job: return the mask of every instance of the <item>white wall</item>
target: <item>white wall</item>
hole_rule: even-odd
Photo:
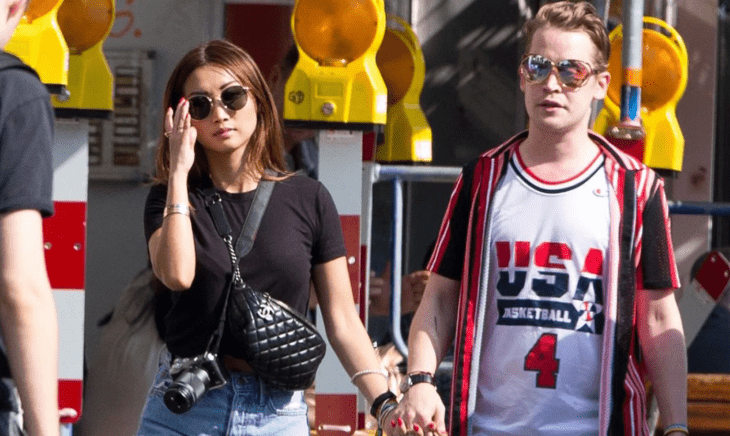
[[[689,67],[688,83],[684,94],[677,107],[677,115],[685,140],[683,169],[678,178],[667,180],[667,194],[670,200],[707,202],[712,200],[712,181],[715,126],[715,103],[717,44],[717,10],[718,4],[716,0],[678,1],[676,29],[683,39],[688,49]],[[702,254],[709,250],[711,241],[710,237],[711,219],[706,216],[672,215],[672,231],[681,282],[686,285],[690,283],[689,274],[692,263]]]

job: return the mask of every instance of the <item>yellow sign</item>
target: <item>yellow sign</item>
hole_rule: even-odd
[[[67,109],[71,111],[68,115],[95,117],[101,117],[109,115],[113,109],[113,77],[102,50],[102,45],[112,28],[114,17],[114,0],[64,0],[58,12],[58,21],[70,51],[68,95],[57,96],[52,100],[55,107],[62,110]]]
[[[292,15],[291,23],[295,41],[299,51],[299,60],[288,80],[285,89],[284,116],[287,124],[315,128],[340,128],[353,130],[369,128],[377,124],[385,124],[387,108],[387,91],[375,61],[375,54],[382,41],[385,30],[385,16],[383,0],[297,0]]]
[[[37,71],[42,82],[47,85],[51,92],[60,93],[64,91],[68,83],[69,59],[69,50],[58,23],[57,13],[64,0],[33,0],[14,33],[5,50],[16,55]]]
[[[376,147],[376,160],[382,162],[430,162],[432,158],[432,132],[420,105],[420,99],[425,77],[425,63],[418,40],[408,23],[396,16],[388,16],[387,26],[384,38],[376,57],[377,63],[388,90],[388,102],[387,121],[384,132],[384,142]]]

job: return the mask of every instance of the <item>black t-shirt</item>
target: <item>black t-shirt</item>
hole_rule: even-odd
[[[273,297],[304,313],[307,307],[312,267],[345,255],[344,241],[338,214],[330,194],[321,183],[301,175],[296,175],[275,184],[251,251],[239,263],[242,279],[254,289],[267,292]],[[224,295],[231,277],[232,268],[226,245],[218,234],[205,204],[203,191],[191,188],[189,198],[194,211],[191,215],[196,252],[196,272],[191,288],[180,292],[171,292],[172,306],[165,316],[163,337],[170,351],[176,355],[185,357],[202,353],[220,318]],[[217,190],[236,240],[254,197],[254,191],[234,194]],[[162,224],[167,190],[166,185],[155,185],[151,189],[147,199],[145,211],[145,230],[147,241]],[[220,353],[243,357],[225,333]]]
[[[53,138],[54,118],[49,95],[45,87],[31,72],[16,68],[10,68],[0,71],[0,213],[24,209],[39,210],[44,217],[53,213],[52,192],[52,180],[53,174],[51,149]]]
[[[51,149],[53,137],[54,118],[47,90],[34,74],[21,68],[8,68],[0,70],[0,214],[18,210],[29,209],[38,210],[45,218],[53,213],[52,192],[52,160]],[[4,344],[0,338],[0,377],[8,377],[10,373]],[[0,410],[11,410],[6,402],[0,406]],[[12,55],[0,51],[0,56],[7,57]]]

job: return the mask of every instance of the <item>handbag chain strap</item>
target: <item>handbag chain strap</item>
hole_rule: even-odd
[[[228,303],[233,285],[243,287],[244,283],[241,276],[238,264],[238,260],[248,254],[253,246],[255,237],[272,192],[275,181],[269,180],[260,180],[255,192],[254,198],[236,243],[237,251],[233,245],[232,231],[222,206],[222,200],[219,194],[212,189],[206,190],[206,205],[210,212],[218,234],[222,237],[227,246],[232,266],[232,279],[227,289],[224,303],[218,327],[211,337],[206,348],[206,352],[217,354],[224,331]]]

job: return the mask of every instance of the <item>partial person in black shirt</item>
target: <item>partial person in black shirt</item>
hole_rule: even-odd
[[[317,131],[312,129],[286,127],[283,131],[285,157],[288,169],[302,172],[314,179],[318,179],[318,170],[319,148],[316,136]],[[296,45],[292,44],[283,58],[273,67],[268,79],[274,99],[280,114],[283,118],[283,111],[285,95],[285,86],[299,59],[299,53]]]
[[[57,436],[59,431],[57,366],[58,362],[58,335],[55,306],[46,270],[43,247],[42,218],[52,215],[52,163],[51,150],[53,131],[53,114],[48,93],[32,70],[11,54],[1,51],[0,56],[0,323],[3,349],[0,355],[0,435],[17,435],[24,431],[33,436]],[[6,47],[27,6],[26,0],[0,0],[0,47]]]
[[[386,380],[379,371],[379,363],[355,308],[346,265],[344,243],[338,215],[331,196],[319,181],[285,171],[280,120],[271,92],[256,64],[246,52],[227,41],[217,40],[200,45],[184,56],[170,76],[163,101],[167,110],[157,156],[157,184],[150,190],[145,211],[145,230],[153,272],[172,297],[172,304],[164,319],[163,337],[168,349],[160,358],[160,367],[143,412],[139,432],[139,436],[217,434],[223,429],[231,434],[308,434],[306,408],[301,391],[284,391],[267,385],[253,373],[238,346],[224,333],[220,354],[232,377],[221,389],[210,390],[185,414],[175,415],[164,406],[161,396],[173,380],[169,371],[171,358],[201,355],[218,323],[226,288],[231,276],[231,264],[226,245],[216,231],[203,199],[202,189],[213,188],[220,196],[234,235],[239,233],[260,180],[275,180],[274,188],[250,253],[238,262],[242,279],[254,289],[264,291],[301,312],[306,312],[310,280],[314,285],[330,343],[348,373],[370,403],[387,390]]]

